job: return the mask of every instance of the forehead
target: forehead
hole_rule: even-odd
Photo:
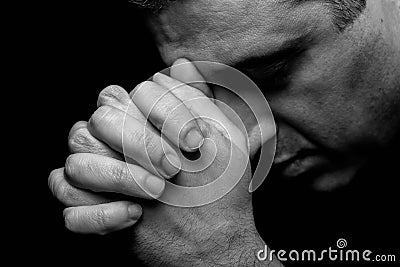
[[[300,5],[295,5],[289,0],[256,0],[252,1],[244,0],[186,0],[173,2],[164,10],[148,17],[149,26],[155,34],[156,40],[162,56],[168,65],[181,56],[192,60],[208,60],[231,64],[250,56],[256,56],[276,50],[286,42],[300,38],[307,35],[321,36],[326,28],[332,28],[332,24],[325,6],[314,1],[307,1]]]

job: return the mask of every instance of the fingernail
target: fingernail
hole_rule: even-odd
[[[199,130],[195,129],[191,129],[186,135],[185,140],[187,146],[191,149],[198,149],[203,144],[204,140],[203,136],[202,135]]]
[[[164,190],[165,186],[165,182],[162,179],[152,175],[151,175],[147,178],[146,183],[146,187],[150,192],[153,196],[158,197],[161,195]]]
[[[179,171],[181,167],[181,163],[177,155],[169,153],[165,155],[162,161],[162,167],[164,171],[168,177],[166,178],[169,178],[175,176]]]
[[[117,85],[111,85],[103,89],[99,95],[97,106],[105,105],[109,105],[113,106],[114,103],[119,103],[123,105],[128,105],[129,103],[130,98],[126,90],[121,87]]]
[[[191,64],[193,63],[188,60],[189,59],[183,58],[178,58],[178,59],[174,61],[173,66],[175,65],[184,64],[182,63],[187,63]]]
[[[141,205],[133,204],[128,207],[128,213],[130,218],[134,220],[137,220],[141,217],[142,213],[142,208],[139,206]]]

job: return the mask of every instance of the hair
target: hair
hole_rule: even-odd
[[[332,12],[333,22],[337,27],[341,31],[342,31],[353,24],[356,19],[361,15],[364,10],[366,6],[366,0],[322,0],[327,1],[331,8]]]
[[[333,22],[340,31],[342,31],[349,26],[353,24],[366,7],[366,0],[289,0],[288,2],[295,4],[300,4],[311,1],[316,1],[328,3],[331,9],[332,14],[333,18]],[[141,7],[157,11],[167,6],[169,2],[175,1],[177,0],[130,0],[135,4],[139,5]]]
[[[137,5],[142,8],[150,9],[156,11],[161,9],[165,7],[168,3],[169,2],[176,1],[174,0],[131,0],[129,1]]]

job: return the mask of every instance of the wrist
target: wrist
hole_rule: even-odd
[[[203,257],[199,258],[201,261],[198,265],[217,266],[283,266],[275,257],[271,260],[267,259],[261,262],[257,257],[258,251],[263,250],[266,245],[253,224],[250,224],[246,227],[238,228],[237,225],[229,225],[225,230],[218,229],[214,235],[216,238],[210,244],[206,253],[203,252]]]
[[[235,243],[232,247],[229,252],[231,261],[229,266],[269,266],[274,267],[283,266],[276,257],[260,260],[257,255],[260,250],[264,251],[267,246],[263,240],[254,226],[251,230],[247,230],[241,235],[239,235]]]

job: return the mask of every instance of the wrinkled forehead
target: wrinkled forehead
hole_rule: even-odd
[[[290,39],[295,39],[313,32],[321,31],[323,27],[329,27],[328,13],[325,7],[317,4],[313,1],[300,5],[294,5],[291,0],[184,0],[173,2],[165,9],[148,17],[150,27],[154,33],[162,56],[168,65],[175,59],[183,56],[193,60],[212,60],[228,64],[248,55],[254,56],[266,49],[274,50]]]

